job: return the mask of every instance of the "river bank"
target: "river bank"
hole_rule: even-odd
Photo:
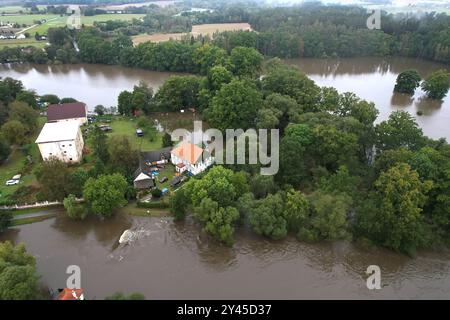
[[[427,76],[432,72],[442,68],[449,69],[447,65],[419,59],[388,57],[378,57],[376,58],[317,59],[306,58],[285,60],[285,62],[298,67],[320,86],[334,87],[340,92],[353,92],[358,96],[375,104],[380,113],[377,122],[386,120],[393,111],[400,110],[407,111],[414,116],[426,135],[436,139],[443,137],[450,140],[450,130],[448,124],[450,120],[450,97],[448,96],[442,101],[428,99],[423,97],[423,92],[419,89],[412,98],[401,94],[393,93],[397,75],[407,69],[417,69],[423,78]],[[117,98],[121,91],[130,90],[141,81],[146,81],[155,91],[171,76],[180,74],[169,72],[157,72],[125,67],[87,64],[65,65],[36,65],[23,64],[19,65],[0,65],[0,77],[12,77],[22,81],[27,88],[36,90],[38,94],[54,93],[61,97],[72,97],[87,104],[91,112],[98,103],[108,107],[117,105]]]
[[[77,264],[81,267],[82,285],[88,299],[100,299],[120,289],[125,292],[141,292],[149,299],[244,299],[250,297],[257,299],[300,299],[304,298],[339,299],[363,298],[378,299],[450,299],[447,288],[450,284],[450,254],[446,252],[419,251],[414,259],[382,248],[364,249],[354,244],[343,241],[312,244],[302,243],[291,237],[276,242],[258,236],[246,228],[239,228],[236,235],[236,245],[231,249],[208,239],[201,231],[201,227],[193,218],[177,224],[171,218],[135,217],[120,214],[109,220],[101,221],[89,218],[85,221],[73,221],[62,215],[35,224],[12,228],[0,236],[0,241],[24,242],[29,250],[37,259],[38,273],[42,275],[42,281],[52,288],[57,288],[64,284],[67,277],[65,270],[69,264]],[[380,266],[382,273],[382,290],[367,290],[365,269],[372,264]],[[137,231],[140,237],[131,245],[118,245],[118,238],[127,229]]]

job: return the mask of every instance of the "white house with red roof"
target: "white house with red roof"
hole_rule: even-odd
[[[192,175],[196,175],[204,171],[213,164],[213,158],[208,151],[194,144],[187,142],[182,142],[171,151],[171,161],[175,166],[177,172],[182,173],[186,171],[190,172]]]

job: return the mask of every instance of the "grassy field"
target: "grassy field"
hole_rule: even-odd
[[[81,20],[83,24],[88,25],[93,25],[95,21],[96,22],[104,22],[110,20],[132,21],[134,19],[139,19],[145,16],[144,14],[101,14],[103,15],[87,16],[83,16]]]
[[[9,158],[0,167],[0,199],[2,200],[6,199],[16,191],[19,187],[23,186],[27,186],[36,183],[36,178],[32,171],[27,174],[22,174],[22,176],[19,185],[9,186],[5,185],[6,181],[11,179],[15,174],[21,174],[23,169],[26,162],[26,156],[21,150],[17,149],[12,152]],[[33,158],[34,165],[38,163],[40,156],[39,150],[37,146],[34,142],[42,127],[46,121],[46,118],[42,117],[39,120],[39,128],[31,141],[31,148],[30,152]]]
[[[135,203],[129,203],[128,205],[124,207],[119,210],[119,213],[137,216],[156,217],[165,217],[170,216],[170,213],[168,209],[138,208]]]
[[[9,14],[16,13],[24,13],[29,12],[29,9],[22,6],[14,5],[10,5],[12,6],[0,6],[0,13],[5,13]],[[38,10],[44,10],[46,7],[46,5],[38,5],[36,6],[40,9]]]
[[[2,49],[6,47],[19,47],[17,46],[23,47],[32,46],[40,48],[44,48],[46,45],[46,41],[39,41],[35,40],[34,36],[31,37],[27,39],[22,39],[0,40],[0,49]]]
[[[37,21],[48,20],[60,17],[59,15],[49,14],[21,14],[23,15],[5,16],[0,16],[0,21],[4,22],[15,23],[30,25],[34,25],[36,20]]]
[[[221,32],[226,31],[251,30],[251,26],[247,23],[227,23],[223,24],[206,24],[193,26],[191,33],[168,33],[166,34],[162,33],[152,34],[150,35],[146,34],[138,35],[133,37],[133,43],[136,45],[140,43],[151,41],[156,42],[168,41],[171,39],[178,40],[187,35],[192,35],[194,36],[212,34],[217,31]]]
[[[109,124],[113,130],[108,135],[112,136],[117,135],[125,135],[129,137],[136,147],[142,151],[150,151],[160,149],[162,146],[162,134],[158,133],[157,137],[154,141],[150,141],[150,140],[147,136],[141,137],[137,137],[135,131],[137,127],[136,121],[133,118],[133,120],[122,118],[113,121]]]
[[[41,24],[27,30],[26,31],[33,35],[37,32],[40,34],[46,34],[49,28],[63,27],[67,24],[68,16],[63,16],[51,14],[38,14],[34,15],[28,14],[21,14],[23,15],[11,16],[0,16],[0,21],[7,23],[19,23],[20,25],[24,24],[28,26],[33,26],[37,20],[42,21],[47,20]],[[129,21],[141,18],[146,15],[140,14],[102,14],[104,15],[88,16],[82,16],[81,20],[82,24],[89,26],[93,25],[95,21],[102,22],[110,20],[116,20]]]

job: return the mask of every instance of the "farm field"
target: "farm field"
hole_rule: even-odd
[[[138,19],[143,17],[146,15],[144,14],[101,14],[103,15],[87,16],[82,16],[81,20],[83,24],[88,25],[93,25],[94,21],[101,22],[102,22],[110,20],[114,20],[131,21],[134,19]]]
[[[251,30],[251,26],[247,23],[227,23],[223,24],[209,24],[197,25],[193,26],[191,33],[168,33],[166,34],[162,33],[150,34],[152,35],[146,34],[138,35],[133,37],[133,43],[136,45],[140,43],[151,41],[152,42],[159,42],[168,41],[172,39],[177,40],[181,39],[183,36],[190,35],[196,36],[201,35],[211,35],[217,31],[221,32],[226,31]]]
[[[4,6],[0,7],[0,14],[6,13],[7,14],[19,13],[24,12],[22,13],[29,12],[29,9],[22,6],[14,5],[10,5],[12,6]],[[46,8],[46,5],[38,5],[36,6],[40,9],[38,10],[42,10]]]
[[[17,23],[21,25],[33,26],[36,21],[46,20],[46,22],[35,26],[25,31],[33,34],[37,32],[40,34],[46,34],[48,29],[54,27],[61,27],[65,26],[67,22],[68,16],[64,16],[49,14],[38,15],[24,14],[23,15],[9,16],[0,16],[0,21],[7,23]],[[102,22],[110,20],[117,20],[130,21],[134,19],[142,18],[145,14],[102,14],[104,15],[88,16],[82,16],[81,19],[82,24],[89,26],[94,24],[94,22]]]
[[[0,17],[0,21],[4,22],[5,23],[14,23],[30,25],[36,24],[33,22],[37,21],[48,20],[60,17],[59,15],[49,14],[21,14],[23,15],[1,16]]]
[[[14,39],[0,40],[0,49],[2,49],[6,47],[11,47],[9,48],[21,46],[22,47],[32,46],[40,48],[44,48],[46,45],[46,41],[39,41],[35,40],[34,36],[29,37],[31,38],[25,39]]]

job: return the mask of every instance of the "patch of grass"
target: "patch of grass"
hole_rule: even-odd
[[[36,183],[36,178],[33,172],[34,166],[39,163],[40,157],[38,146],[34,142],[46,121],[46,117],[40,117],[38,129],[30,142],[31,146],[30,153],[33,159],[33,163],[29,173],[25,174],[21,171],[24,169],[26,161],[26,155],[19,149],[15,149],[10,156],[4,163],[0,165],[0,200],[8,199],[19,187],[32,185],[32,184]],[[15,174],[22,174],[22,176],[19,184],[12,186],[5,186],[6,181],[11,179]]]
[[[35,208],[32,208],[16,210],[11,210],[13,216],[18,216],[27,214],[38,213],[38,212],[51,210],[58,209],[63,209],[64,207],[60,205],[55,205],[51,206]]]
[[[4,22],[5,23],[12,23],[25,24],[30,26],[35,24],[35,21],[38,21],[47,20],[60,17],[59,15],[49,14],[20,14],[22,15],[4,16],[0,16],[0,21]]]
[[[11,223],[12,226],[16,226],[34,223],[36,222],[40,222],[54,217],[57,215],[55,214],[50,214],[48,215],[28,218],[13,220]]]
[[[25,47],[32,46],[40,48],[44,48],[46,45],[46,41],[36,41],[33,34],[30,38],[26,39],[14,39],[0,40],[0,49],[2,49],[6,47]]]
[[[120,209],[119,212],[122,213],[135,216],[157,217],[165,217],[170,216],[170,212],[168,210],[160,209],[156,209],[138,208],[135,203],[129,203],[128,205]]]
[[[160,149],[162,146],[162,134],[158,132],[153,142],[149,138],[146,134],[142,137],[137,137],[135,132],[137,127],[137,121],[134,119],[119,118],[114,120],[109,124],[112,128],[112,132],[107,135],[113,136],[118,135],[123,135],[128,136],[137,148],[142,151],[150,151]]]
[[[88,26],[94,24],[94,22],[104,22],[110,20],[131,21],[134,19],[139,19],[145,16],[144,14],[100,14],[102,15],[88,16],[82,16],[81,20],[83,24]]]
[[[156,184],[158,188],[162,190],[162,189],[166,188],[170,189],[170,183],[173,178],[175,175],[175,168],[174,166],[170,164],[166,164],[164,169],[159,171],[159,175],[157,177],[157,182]],[[169,180],[163,183],[159,183],[159,179],[163,178],[161,177],[167,177],[168,179]],[[164,196],[167,197],[167,196],[168,195]]]
[[[15,13],[19,13],[23,12],[24,13],[29,12],[29,9],[21,6],[4,6],[0,7],[0,13],[6,13],[10,14]],[[44,6],[38,6],[38,8],[42,9],[39,7],[43,7]]]

